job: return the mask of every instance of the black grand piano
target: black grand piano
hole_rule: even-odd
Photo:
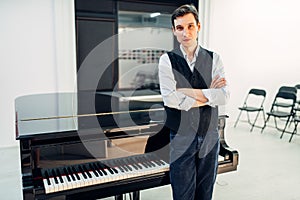
[[[21,170],[24,200],[39,199],[98,199],[111,196],[121,200],[124,193],[130,193],[134,199],[139,199],[139,191],[149,188],[157,187],[169,184],[169,175],[168,152],[169,135],[164,123],[164,111],[159,91],[145,89],[133,91],[120,91],[68,93],[56,93],[29,95],[17,98],[15,102],[16,112],[16,138],[20,143]],[[219,130],[221,141],[218,174],[236,170],[238,163],[238,152],[230,148],[226,143],[224,135],[226,116],[219,116]]]

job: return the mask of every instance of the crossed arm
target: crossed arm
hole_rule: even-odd
[[[208,100],[204,95],[201,89],[184,88],[180,88],[176,90],[180,92],[181,92],[187,96],[194,98],[196,100],[193,106],[191,107],[196,107],[205,106],[208,101]],[[216,89],[221,88],[225,86],[226,86],[226,80],[225,78],[221,78],[218,76],[214,77],[209,88],[212,89]]]

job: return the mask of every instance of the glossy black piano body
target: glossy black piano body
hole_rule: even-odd
[[[169,184],[169,176],[167,168],[169,135],[164,125],[164,112],[159,92],[155,91],[144,90],[134,92],[128,91],[92,93],[88,92],[79,94],[71,93],[45,94],[25,96],[16,99],[16,137],[20,144],[21,170],[22,174],[23,196],[24,200],[33,199],[97,199],[115,195],[117,199],[121,199],[119,195],[145,189]],[[101,173],[100,165],[105,167],[106,171],[116,166],[115,164],[109,166],[109,163],[127,162],[131,167],[136,164],[129,164],[127,160],[139,160],[135,167],[147,168],[146,164],[151,165],[155,168],[129,175],[126,171],[127,167],[122,163],[117,169],[121,171],[124,166],[122,176],[116,176],[117,179],[105,179],[108,181],[91,183],[87,186],[69,188],[67,187],[54,191],[45,188],[49,177],[59,179],[61,175],[66,180],[68,175],[71,180],[73,173],[77,175],[80,171],[62,173],[67,167],[72,166],[79,170],[91,166],[87,171],[79,174],[92,173],[95,166],[99,166],[98,172],[94,172],[94,176]],[[221,139],[219,167],[218,173],[222,173],[236,170],[238,163],[238,152],[229,148],[225,141],[224,132],[226,116],[219,116],[219,130]],[[157,170],[158,164],[153,161],[141,161],[150,156],[154,156],[166,163],[161,170]],[[139,194],[135,192],[137,199]]]

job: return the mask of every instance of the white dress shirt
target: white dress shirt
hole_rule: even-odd
[[[181,92],[176,90],[176,81],[174,77],[170,60],[166,52],[160,58],[158,67],[159,71],[159,78],[161,94],[164,102],[164,105],[169,107],[187,111],[192,108],[196,100],[194,98],[187,96]],[[203,94],[208,100],[207,105],[214,107],[218,105],[225,105],[229,98],[230,94],[228,88],[228,81],[226,80],[227,84],[226,86],[218,89],[202,89]],[[219,55],[213,52],[212,71],[212,79],[218,75],[220,77],[225,77],[225,74],[223,64]],[[199,50],[199,45],[197,48],[194,57],[190,62],[182,46],[179,46],[190,68],[191,72],[193,72]]]

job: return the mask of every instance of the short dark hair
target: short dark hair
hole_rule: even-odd
[[[187,14],[191,13],[193,14],[197,24],[198,24],[199,21],[198,12],[195,6],[191,4],[187,4],[183,5],[177,8],[172,14],[171,21],[172,19],[172,25],[174,28],[174,21],[177,17],[181,17]]]

